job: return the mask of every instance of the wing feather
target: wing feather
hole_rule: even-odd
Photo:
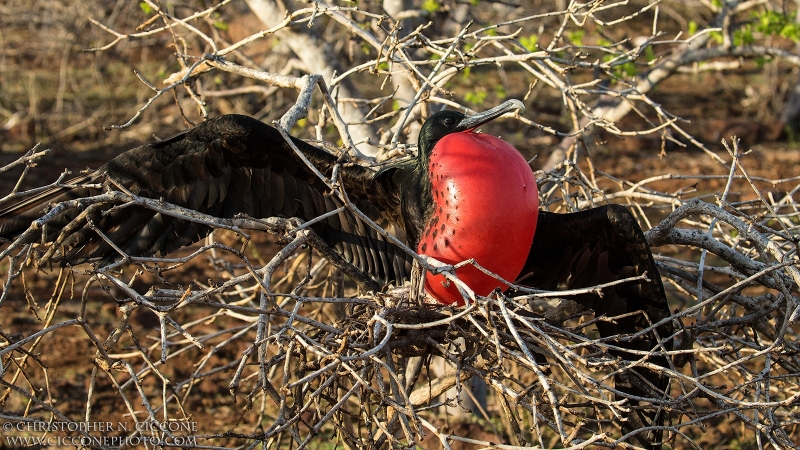
[[[649,280],[605,289],[602,296],[591,294],[578,295],[570,298],[593,310],[597,316],[606,315],[611,317],[643,310],[653,324],[669,317],[670,313],[663,286],[652,256],[641,229],[632,214],[624,207],[617,205],[607,206],[569,214],[540,213],[531,251],[518,283],[532,287],[552,290],[585,288],[644,274]],[[642,397],[663,396],[668,386],[668,379],[646,369],[635,369],[615,377],[615,385],[623,392]],[[649,322],[641,313],[611,322],[597,322],[597,329],[603,337],[636,333],[649,327]],[[647,413],[638,408],[623,426],[626,432],[652,425],[661,425],[664,419],[663,412],[650,407]],[[659,340],[652,332],[634,340],[620,340],[615,344],[624,348],[647,351],[657,348]],[[651,449],[661,449],[662,431],[656,431],[646,437],[644,432],[635,438]],[[659,337],[664,338],[672,335],[672,324],[668,322],[657,328]],[[611,351],[614,355],[630,361],[638,360],[641,356],[622,351]],[[650,361],[668,368],[667,358],[653,355]],[[648,388],[648,383],[656,387],[660,393]]]
[[[339,203],[326,195],[327,187],[305,164],[274,128],[246,116],[231,115],[209,120],[192,129],[160,142],[145,145],[124,153],[93,173],[73,180],[72,184],[106,183],[109,177],[135,194],[149,198],[160,199],[218,217],[229,218],[241,213],[257,217],[297,217],[308,221],[339,207]],[[210,231],[210,227],[158,214],[140,207],[130,206],[95,219],[98,228],[130,256],[147,256],[167,253],[200,239]],[[384,240],[348,210],[314,224],[313,229],[330,245],[356,266],[374,276],[377,280],[399,282],[410,272],[410,258],[392,244],[387,255],[380,252],[388,247]],[[12,200],[0,205],[0,236],[10,240],[22,233],[32,221],[42,216],[50,205],[71,199],[100,194],[103,189],[81,188],[56,188],[27,198]],[[343,187],[373,220],[383,220],[387,216],[400,217],[399,206],[385,193],[390,177],[376,175],[371,169],[355,165],[341,165]],[[53,241],[66,229],[65,261],[75,265],[88,260],[99,260],[106,264],[121,257],[87,227],[81,224],[68,225],[80,212],[68,209],[49,224],[44,240]],[[294,143],[321,172],[330,173],[338,158],[301,140],[293,139]],[[29,240],[34,243],[42,238],[37,235]]]

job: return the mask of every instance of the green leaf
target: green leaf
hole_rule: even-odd
[[[421,6],[421,9],[429,13],[434,13],[438,11],[441,7],[441,5],[435,0],[425,0]]]
[[[652,47],[648,46],[645,50],[645,57],[648,62],[651,62],[656,59],[656,57],[654,51]]]
[[[495,93],[498,98],[498,99],[502,100],[506,99],[507,95],[504,87],[502,84],[498,84],[495,88]]]
[[[633,61],[629,61],[622,64],[613,66],[612,71],[613,75],[618,78],[625,78],[625,76],[634,77],[637,73],[637,69],[636,65]],[[610,57],[612,55],[607,55]]]
[[[308,120],[305,118],[303,118],[298,120],[292,130],[291,134],[296,135],[301,134],[303,130],[308,124]]]
[[[752,25],[748,24],[744,28],[734,31],[734,45],[740,46],[745,45],[749,45],[754,42],[754,38],[752,29]]]
[[[621,66],[623,71],[626,72],[624,73],[630,77],[636,76],[637,72],[637,68],[634,62],[630,61]]]
[[[585,32],[584,30],[575,30],[568,33],[568,38],[571,43],[576,46],[581,46],[582,44],[582,40],[584,36]]]
[[[151,14],[154,12],[151,6],[146,2],[141,2],[139,5],[139,6],[144,13],[147,14]]]
[[[474,91],[466,92],[465,99],[467,102],[477,106],[483,104],[487,96],[487,93],[484,88],[479,88]]]
[[[778,36],[789,39],[795,42],[800,41],[800,26],[795,21],[796,13],[786,14],[773,11],[765,11],[763,12],[758,12],[753,15],[757,22],[755,30],[769,36]]]
[[[521,45],[527,49],[530,53],[536,51],[538,40],[538,36],[534,34],[526,37],[524,36],[519,39]]]
[[[688,34],[691,36],[697,33],[698,29],[698,23],[694,21],[690,21],[688,24]]]
[[[215,28],[221,31],[227,31],[228,29],[228,25],[226,22],[222,21],[215,21],[213,24]]]

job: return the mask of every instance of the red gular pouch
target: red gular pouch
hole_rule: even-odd
[[[472,258],[481,266],[507,280],[514,280],[522,269],[529,254],[536,228],[538,213],[538,190],[534,174],[524,157],[512,146],[498,137],[467,131],[446,135],[437,142],[430,155],[429,166],[434,209],[424,229],[417,251],[447,264],[456,264]],[[443,276],[428,273],[425,282],[425,291],[442,304],[464,305],[464,301],[456,286]],[[471,265],[465,265],[454,273],[478,295],[485,296],[498,287],[504,290],[507,286]]]

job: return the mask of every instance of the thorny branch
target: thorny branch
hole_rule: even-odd
[[[31,232],[65,208],[122,208],[137,205],[215,228],[213,235],[197,247],[169,257],[125,258],[109,267],[62,268],[54,281],[45,268],[58,266],[56,246],[23,244],[24,236],[0,250],[4,278],[0,306],[8,310],[21,298],[33,313],[45,307],[45,320],[22,334],[0,329],[1,401],[33,405],[41,419],[24,407],[6,409],[3,420],[99,421],[97,392],[111,385],[124,411],[137,421],[189,421],[203,389],[220,384],[234,397],[240,422],[202,428],[194,437],[219,449],[262,442],[266,448],[311,447],[316,439],[331,439],[351,448],[409,447],[433,441],[446,448],[454,441],[486,446],[491,443],[443,432],[441,409],[461,401],[444,393],[475,376],[492,388],[489,407],[504,421],[503,448],[615,446],[624,440],[616,419],[630,414],[630,402],[615,400],[611,377],[631,363],[611,356],[612,340],[597,340],[594,328],[591,312],[552,306],[569,304],[570,292],[530,292],[516,298],[476,296],[463,285],[469,306],[462,309],[419,305],[407,287],[386,290],[338,256],[301,223],[291,219],[237,217],[226,221],[115,189],[99,196],[55,205],[48,215],[32,224]],[[207,73],[220,71],[300,93],[278,126],[287,135],[304,116],[315,121],[319,139],[328,120],[335,126],[345,151],[360,163],[375,163],[358,152],[338,111],[348,103],[372,106],[364,121],[383,125],[383,133],[371,144],[389,156],[408,154],[408,126],[438,105],[468,109],[452,97],[448,85],[456,75],[474,68],[518,68],[530,78],[529,96],[544,88],[559,91],[572,124],[559,130],[522,116],[518,121],[565,140],[572,148],[552,171],[538,173],[542,206],[560,213],[615,201],[628,204],[644,223],[655,224],[646,234],[668,290],[677,336],[660,336],[675,343],[669,370],[643,360],[636,363],[671,377],[670,397],[650,401],[668,412],[667,437],[676,447],[696,444],[698,431],[727,415],[757,433],[758,445],[796,449],[797,403],[800,398],[800,350],[796,330],[799,288],[797,178],[778,180],[753,177],[747,173],[748,158],[734,142],[727,159],[714,154],[680,128],[681,121],[646,96],[658,82],[686,65],[723,56],[773,56],[797,65],[796,56],[774,48],[709,44],[728,18],[762,2],[727,2],[712,26],[692,36],[661,34],[656,14],[650,34],[638,43],[579,43],[568,34],[590,21],[607,27],[659,9],[664,0],[609,19],[621,4],[598,1],[568,2],[566,9],[513,19],[484,28],[463,24],[450,36],[433,38],[425,24],[401,35],[395,19],[350,7],[335,7],[320,1],[286,15],[280,25],[224,46],[195,22],[222,10],[228,1],[180,19],[148,1],[155,14],[139,31],[122,33],[95,22],[114,38],[94,51],[105,51],[123,41],[182,29],[206,43],[202,52],[178,58],[192,61],[158,88],[144,80],[156,94],[122,127],[129,126],[164,93],[183,87],[192,92]],[[681,192],[663,192],[651,187],[658,179],[622,181],[595,169],[574,151],[595,127],[617,136],[656,134],[663,143],[682,137],[703,149],[728,173],[726,180],[750,200],[732,201],[721,195],[712,203]],[[237,52],[290,26],[305,26],[324,17],[364,40],[378,55],[329,80],[264,72]],[[93,349],[92,372],[83,416],[70,416],[59,411],[41,352],[46,338],[57,338],[68,330]],[[378,98],[336,98],[336,86],[342,79],[367,73],[388,82],[391,78],[409,78],[417,95],[396,110],[392,108],[396,89]],[[319,173],[343,206],[366,221],[336,184],[335,176]],[[622,129],[618,119],[633,109],[648,126],[637,130]],[[105,300],[118,309],[116,324],[101,323],[97,306]],[[448,362],[447,373],[435,374],[428,363],[438,357]],[[43,152],[33,150],[13,164],[29,167]],[[155,314],[158,332],[147,329],[139,318],[147,312]],[[637,79],[625,79],[621,70],[633,64],[643,71]],[[244,231],[267,231],[282,243],[271,247],[257,234]],[[452,269],[419,257],[428,270],[444,270],[453,280]],[[704,175],[669,175],[674,180],[703,181]],[[50,297],[41,294],[40,276],[52,283]],[[541,22],[553,20],[554,28],[532,34]],[[202,88],[192,97],[204,115]],[[64,305],[81,297],[77,313]],[[580,79],[580,70],[593,70],[591,78]],[[63,176],[40,190],[64,184]],[[411,358],[424,361],[408,372]],[[781,196],[764,194],[778,186]],[[655,59],[642,60],[649,48]],[[55,321],[56,311],[70,318]]]

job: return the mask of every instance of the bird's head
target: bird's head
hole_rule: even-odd
[[[519,110],[524,111],[524,106],[521,101],[513,99],[507,101],[496,107],[486,111],[472,115],[468,115],[455,111],[443,111],[435,113],[427,119],[420,130],[419,139],[419,151],[420,159],[425,160],[440,139],[449,134],[459,132],[470,132],[484,124],[499,117],[508,112]]]

